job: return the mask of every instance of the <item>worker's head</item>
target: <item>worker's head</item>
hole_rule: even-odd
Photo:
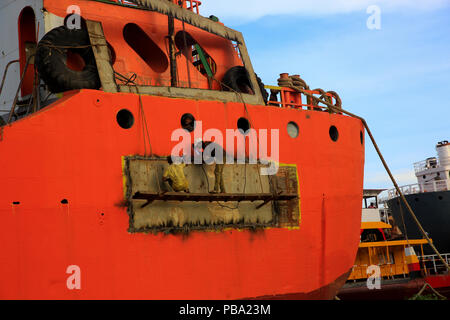
[[[168,161],[169,165],[173,164],[172,157],[173,156],[168,156],[167,159],[167,163]]]
[[[203,142],[203,149],[206,149],[207,146],[213,143],[212,141],[205,141],[207,142]]]

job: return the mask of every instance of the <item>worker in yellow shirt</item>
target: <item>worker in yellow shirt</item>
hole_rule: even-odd
[[[167,157],[169,165],[165,171],[163,175],[163,181],[168,182],[172,189],[176,192],[180,192],[185,191],[183,192],[189,193],[189,184],[184,173],[184,169],[186,166],[186,164],[182,162],[177,163],[173,163],[171,155]]]

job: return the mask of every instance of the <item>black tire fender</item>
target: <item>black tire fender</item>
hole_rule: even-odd
[[[52,29],[41,40],[38,45],[36,53],[35,65],[41,78],[47,85],[52,93],[57,93],[77,89],[99,89],[101,85],[96,64],[95,56],[91,47],[88,33],[86,29],[69,29],[63,26]],[[82,71],[77,71],[70,69],[67,65],[67,55],[68,51],[78,54],[84,61],[85,65]]]
[[[245,93],[254,94],[253,87],[251,83],[250,76],[248,72],[245,67],[241,66],[236,66],[229,69],[225,75],[222,80],[222,90],[227,91],[235,91],[241,93]],[[269,95],[267,91],[265,90],[264,85],[259,77],[255,74],[258,83],[259,89],[263,97],[265,104],[267,104]]]

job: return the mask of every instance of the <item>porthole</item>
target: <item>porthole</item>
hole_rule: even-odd
[[[185,113],[181,118],[181,127],[189,132],[193,132],[195,128],[195,119],[193,115],[189,113]]]
[[[294,122],[289,122],[287,126],[287,131],[289,136],[294,139],[298,137],[299,135],[299,129],[298,125]]]
[[[238,129],[240,130],[242,134],[246,135],[250,129],[250,125],[249,121],[245,118],[244,119],[243,117],[238,120],[237,125]]]
[[[66,199],[62,199],[61,202],[61,204],[68,204],[68,200]]]
[[[331,126],[329,132],[330,137],[335,143],[339,138],[339,134],[338,130],[335,126]]]
[[[364,143],[364,135],[362,131],[360,131],[360,141],[363,146]]]
[[[123,109],[118,112],[116,117],[117,121],[117,122],[121,128],[126,129],[130,129],[134,124],[134,117],[132,113],[129,110]]]

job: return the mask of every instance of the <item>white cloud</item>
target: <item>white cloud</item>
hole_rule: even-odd
[[[365,177],[365,184],[374,185],[378,185],[390,188],[393,184],[386,172],[366,172]],[[414,170],[408,169],[404,169],[393,173],[394,177],[396,180],[399,186],[409,185],[417,183],[417,178],[416,178]]]
[[[213,14],[226,19],[241,20],[253,20],[270,15],[294,14],[301,15],[324,15],[348,13],[359,11],[365,12],[368,7],[372,5],[379,5],[381,9],[389,12],[403,10],[435,10],[441,8],[450,4],[450,0],[349,0],[248,0],[204,0],[202,6],[201,14],[206,15]]]

